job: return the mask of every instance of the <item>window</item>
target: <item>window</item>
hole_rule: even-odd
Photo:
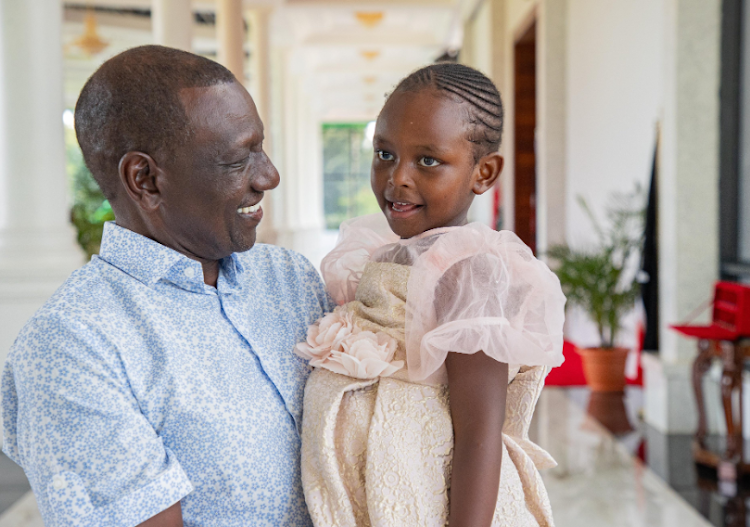
[[[343,221],[353,217],[379,212],[379,207],[370,186],[370,169],[373,155],[372,142],[372,134],[374,130],[374,123],[324,124],[322,132],[323,142],[323,155],[324,209],[326,228],[337,229]]]

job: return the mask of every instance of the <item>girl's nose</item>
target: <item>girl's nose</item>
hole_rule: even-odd
[[[391,176],[391,180],[392,184],[396,187],[409,187],[412,183],[412,179],[409,173],[409,170],[405,163],[398,162],[394,168]]]

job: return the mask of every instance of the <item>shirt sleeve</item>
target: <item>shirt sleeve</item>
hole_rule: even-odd
[[[139,524],[176,503],[194,489],[173,453],[165,446],[152,425],[140,411],[138,403],[130,389],[126,373],[115,348],[99,330],[58,316],[37,316],[25,328],[14,345],[2,375],[3,451],[24,469],[33,489],[46,526],[98,526],[131,527]]]

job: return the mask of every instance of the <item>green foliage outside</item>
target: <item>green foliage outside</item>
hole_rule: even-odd
[[[380,212],[379,207],[370,186],[370,169],[373,155],[372,144],[365,137],[366,123],[346,123],[344,124],[325,124],[322,131],[323,147],[324,209],[326,228],[337,229],[343,221],[353,217]]]
[[[92,255],[98,253],[100,247],[104,222],[114,220],[114,214],[109,203],[105,198],[85,164],[73,130],[66,129],[67,172],[72,196],[71,220],[77,231],[77,241],[90,259]]]
[[[639,287],[634,270],[643,243],[644,195],[638,185],[633,192],[626,194],[614,194],[606,211],[606,228],[599,222],[585,200],[579,196],[578,201],[592,223],[597,233],[598,243],[596,247],[586,250],[573,249],[565,245],[553,246],[547,253],[556,265],[555,270],[570,304],[580,306],[596,324],[603,348],[613,348],[621,325],[622,317],[632,308],[639,294]]]

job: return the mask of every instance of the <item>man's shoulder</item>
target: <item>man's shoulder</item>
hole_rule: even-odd
[[[94,259],[72,273],[66,280],[45,303],[32,318],[52,316],[58,314],[75,314],[84,311],[98,312],[103,304],[114,295],[111,285],[111,276],[108,280],[109,266],[100,259]]]
[[[321,277],[317,270],[303,255],[292,250],[276,246],[263,244],[256,244],[251,250],[244,253],[237,254],[245,270],[249,272],[249,280],[254,283],[253,291],[264,291],[268,294],[274,296],[280,295],[289,302],[295,301],[302,303],[309,301],[325,311],[330,311],[331,300],[326,291]]]
[[[111,310],[106,308],[116,296],[110,283],[104,275],[106,271],[100,262],[92,261],[72,273],[48,300],[43,304],[25,324],[17,337],[13,346],[14,350],[38,344],[44,341],[50,344],[54,339],[69,338],[70,334],[91,328],[104,321]]]
[[[278,246],[258,243],[254,245],[252,249],[242,253],[236,253],[245,268],[269,272],[293,275],[301,273],[317,273],[313,265],[301,254],[289,249]]]

